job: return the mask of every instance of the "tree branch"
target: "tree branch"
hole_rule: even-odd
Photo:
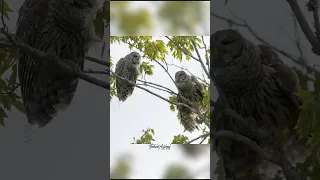
[[[206,44],[204,41],[204,40],[203,36],[201,36],[205,51],[206,64],[207,64],[209,70],[210,68],[210,61],[209,56],[207,51],[208,51]]]
[[[277,164],[279,164],[279,160],[272,155],[266,152],[255,142],[246,137],[236,133],[230,131],[222,130],[221,131],[215,132],[211,132],[212,137],[215,139],[221,139],[228,138],[238,142],[240,142],[247,145],[259,155],[268,161]]]
[[[86,57],[84,58],[88,60],[96,63],[102,65],[109,67],[110,67],[110,62],[106,62],[93,57],[88,56],[84,56]]]
[[[156,88],[150,85],[152,85],[160,87],[159,90],[161,90],[169,93],[170,94],[177,95],[177,93],[176,93],[172,90],[164,86],[154,83],[150,82],[137,79],[137,81],[141,82],[144,84],[142,85],[148,86],[154,88]],[[161,88],[163,89],[160,89]]]
[[[195,141],[203,137],[204,137],[205,140],[210,134],[210,132],[206,132],[205,134],[200,135],[200,136],[189,141],[184,144],[190,144]]]
[[[318,55],[320,55],[320,44],[316,36],[313,32],[307,21],[300,8],[296,0],[286,0],[290,6],[302,30],[304,34],[312,46],[313,48],[313,52],[317,54]]]
[[[288,58],[294,62],[295,63],[301,66],[306,68],[308,72],[313,72],[318,75],[320,75],[320,71],[317,69],[311,66],[309,66],[303,61],[299,61],[299,58],[298,58],[293,55],[272,45],[268,42],[259,36],[251,27],[246,21],[242,19],[243,22],[241,23],[236,22],[232,20],[219,15],[214,13],[211,13],[211,16],[213,16],[217,18],[225,21],[231,24],[248,29],[251,33],[256,39],[270,47],[284,56]]]
[[[82,71],[83,73],[94,74],[101,74],[110,75],[110,73],[106,71],[99,71],[90,69],[87,69]]]
[[[192,73],[191,74],[190,70],[182,66],[179,66],[175,64],[166,64],[169,66],[174,66],[181,69],[181,70],[185,70],[186,71],[193,76],[194,76],[199,80],[203,82],[204,84],[209,85],[209,83],[202,79],[196,76]]]
[[[20,50],[39,61],[47,61],[55,65],[56,65],[64,71],[79,78],[88,82],[104,88],[109,90],[110,86],[108,82],[105,82],[87,75],[84,73],[80,71],[74,69],[68,65],[63,62],[66,61],[70,61],[65,59],[57,57],[56,55],[52,54],[47,54],[34,48],[27,45],[16,40],[7,32],[6,32],[2,27],[1,32],[6,35],[8,39],[11,39],[11,42],[0,42],[0,46],[9,47],[16,47],[20,48]]]
[[[197,113],[203,121],[209,128],[210,126],[209,124],[204,117],[200,112],[199,109],[196,109],[192,108],[189,106],[183,103],[178,103],[170,101],[170,100],[163,97],[151,91],[136,84],[127,79],[117,75],[113,72],[111,70],[112,75],[125,81],[132,85],[149,93],[169,103],[177,106],[183,106],[187,108],[193,112]],[[185,99],[188,103],[189,101]],[[182,96],[181,98],[183,98]]]
[[[208,70],[207,70],[203,61],[201,57],[197,47],[195,41],[191,39],[191,42],[198,56],[199,60],[198,60],[200,63],[204,71],[209,79],[210,79],[210,76]]]

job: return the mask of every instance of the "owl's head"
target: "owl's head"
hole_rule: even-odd
[[[190,88],[192,81],[191,83],[191,79],[190,76],[185,72],[183,71],[179,71],[175,73],[175,82],[177,87],[180,91],[186,89]]]
[[[68,30],[83,29],[91,25],[96,16],[98,12],[102,7],[105,0],[51,0],[50,3],[50,9],[57,23]]]
[[[137,52],[132,52],[130,53],[124,57],[129,60],[134,67],[139,67],[140,65],[141,55]]]
[[[213,62],[212,60],[213,67],[218,66],[223,66],[233,64],[240,56],[241,58],[243,51],[244,53],[245,45],[246,41],[244,39],[237,31],[230,29],[218,31],[217,32],[211,36],[211,47],[214,51]]]

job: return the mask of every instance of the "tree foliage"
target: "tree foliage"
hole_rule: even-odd
[[[111,12],[111,17],[113,25],[122,34],[127,35],[135,35],[152,34],[153,29],[157,27],[156,21],[159,21],[166,32],[170,32],[170,34],[175,35],[185,31],[188,34],[195,34],[196,28],[202,26],[203,20],[208,21],[206,20],[209,10],[207,6],[206,2],[196,1],[169,1],[159,2],[151,1],[144,3],[154,7],[149,9],[148,6],[146,7],[132,8],[140,6],[135,2],[114,1],[110,3],[112,7]],[[150,9],[156,9],[154,14]]]
[[[110,43],[126,44],[129,46],[130,50],[134,50],[139,52],[146,61],[142,63],[140,70],[141,70],[141,80],[143,80],[145,76],[150,76],[154,75],[153,70],[156,66],[152,64],[157,64],[157,68],[163,68],[168,70],[168,63],[166,57],[170,54],[179,64],[183,61],[195,61],[193,54],[195,53],[195,48],[204,48],[204,43],[202,37],[190,36],[181,36],[165,37],[169,41],[160,40],[156,39],[151,36],[111,36]],[[208,122],[210,118],[209,108],[210,96],[209,84],[206,79],[207,78],[198,77],[203,84],[203,89],[204,97],[203,102],[208,111],[204,115],[204,117]],[[150,144],[154,133],[150,133],[148,129],[145,131],[143,131],[143,134],[139,140],[134,139],[134,144]],[[174,103],[176,103],[176,96],[177,92],[169,92],[168,96],[165,98],[172,102],[174,102],[168,105],[171,111],[176,112],[176,106]],[[110,79],[110,92],[111,100],[117,96],[115,85],[115,78],[112,73]],[[178,135],[173,138],[173,143],[186,143],[188,139],[179,139],[179,137],[183,135]],[[203,120],[200,118],[197,119],[197,124],[205,127],[201,129],[203,132],[207,131],[209,127],[205,126]],[[204,64],[209,64],[208,59],[211,57],[200,57],[205,61]],[[116,64],[115,59],[111,59],[112,65]],[[195,46],[193,45],[192,41],[195,42]],[[211,51],[207,48],[207,52]],[[157,83],[156,81],[151,83]],[[181,124],[181,120],[179,119],[179,120]]]

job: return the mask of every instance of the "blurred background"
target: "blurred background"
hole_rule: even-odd
[[[111,159],[111,179],[148,179],[146,178],[155,179],[210,179],[210,149],[209,145],[171,145],[170,149],[168,150],[149,149],[149,145],[129,145],[121,151],[119,151],[117,156]]]
[[[208,36],[210,32],[210,1],[111,1],[110,6],[111,36],[123,36],[127,35],[144,36],[148,35],[152,36],[175,35],[183,36],[187,35],[200,36]]]

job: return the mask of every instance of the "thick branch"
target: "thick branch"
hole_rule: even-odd
[[[319,39],[320,35],[320,27],[319,16],[318,12],[319,4],[318,0],[309,0],[308,5],[307,3],[308,11],[312,11],[314,19],[314,24],[316,31],[316,35]]]
[[[299,23],[302,30],[304,34],[312,46],[313,48],[313,50],[316,54],[320,55],[320,44],[317,38],[313,32],[307,21],[300,8],[296,0],[286,0],[290,6],[295,15],[296,18]]]
[[[64,71],[79,78],[88,82],[104,88],[109,90],[110,86],[108,82],[105,82],[87,75],[84,73],[80,71],[74,69],[62,62],[70,60],[68,60],[61,58],[58,57],[53,54],[47,54],[32,47],[23,43],[21,43],[15,40],[14,39],[10,34],[3,29],[1,29],[1,32],[5,34],[8,38],[12,40],[12,42],[0,42],[0,46],[11,47],[9,46],[14,46],[20,48],[20,50],[39,61],[47,61],[51,63],[56,65]]]
[[[87,70],[83,70],[82,72],[90,74],[101,74],[110,75],[110,73],[106,71],[100,71],[89,69],[85,69]]]
[[[195,41],[191,39],[191,43],[192,43],[195,50],[198,56],[199,60],[198,60],[200,63],[204,71],[209,79],[210,79],[210,76],[208,71],[205,66],[204,61],[203,61],[196,45]]]
[[[266,160],[273,163],[278,164],[280,163],[278,159],[264,151],[257,143],[244,136],[241,135],[230,131],[222,130],[221,131],[215,132],[211,132],[212,137],[215,139],[221,139],[228,138],[242,143],[247,145],[259,155],[265,159]]]

